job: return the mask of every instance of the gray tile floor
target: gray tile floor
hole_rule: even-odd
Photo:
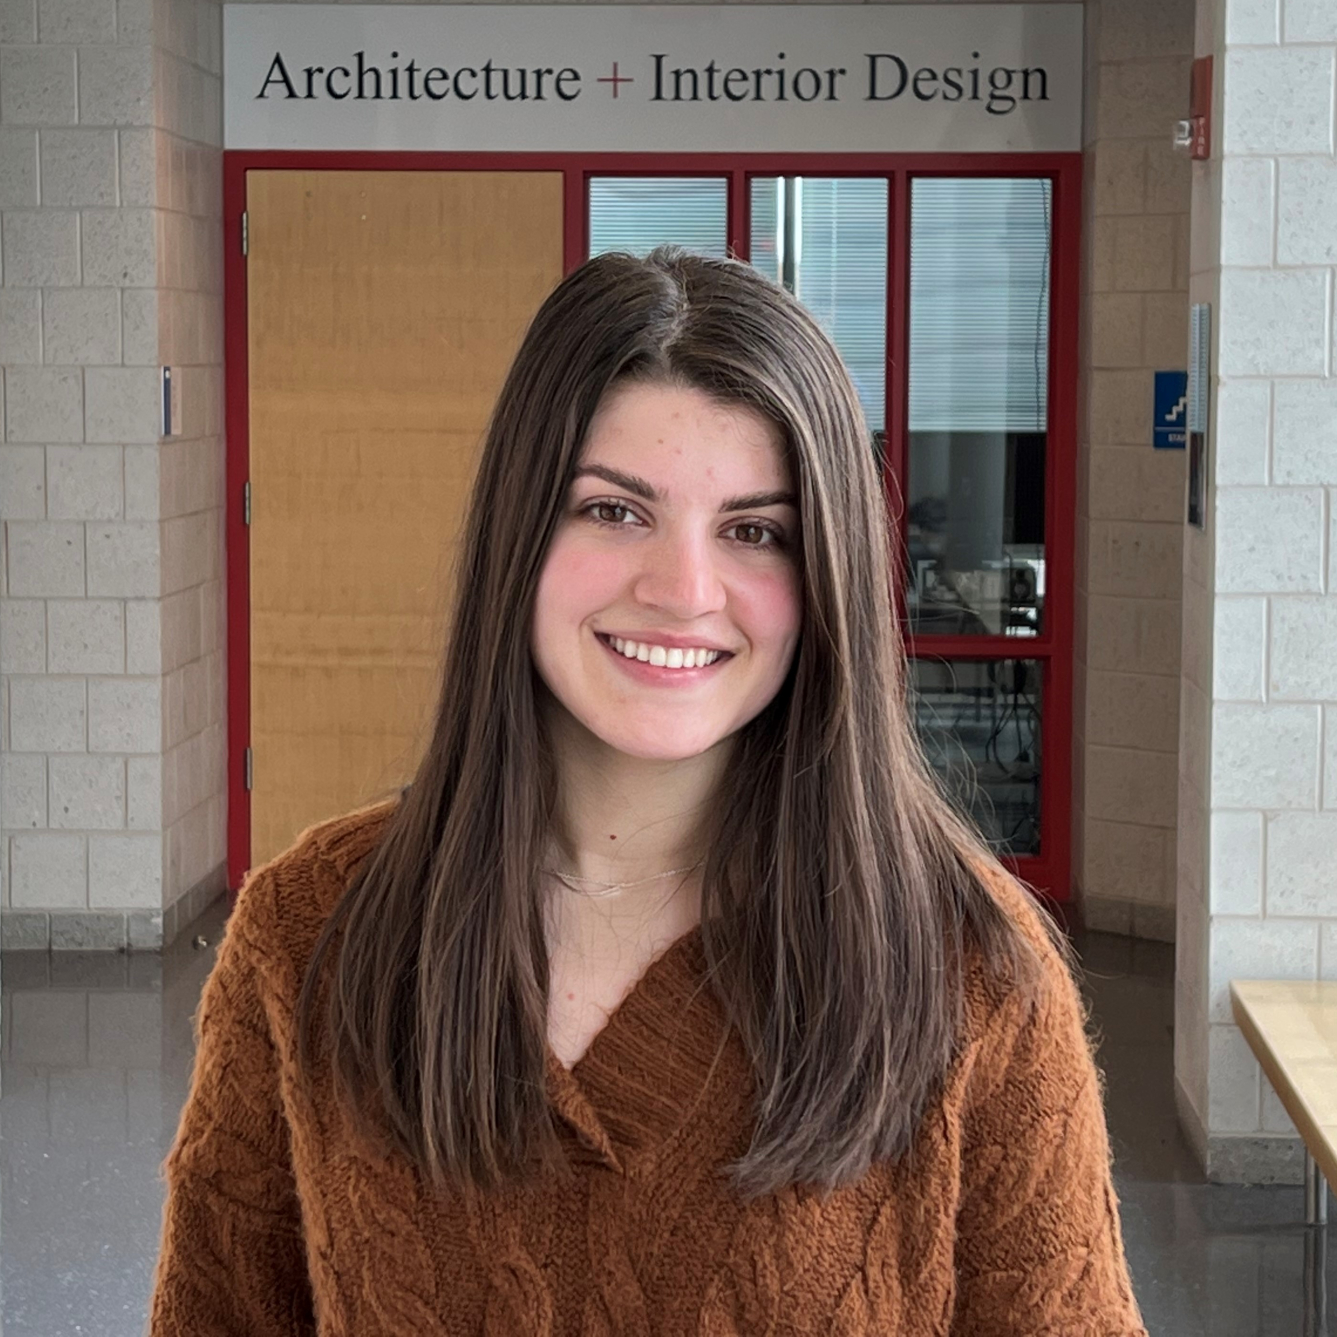
[[[228,904],[225,897],[163,955],[5,953],[0,978],[3,987],[0,1092],[0,1333],[5,1337],[141,1337],[160,1225],[162,1198],[158,1169],[172,1139],[189,1078],[192,1050],[191,1020],[202,983],[212,965]],[[1108,1083],[1108,1114],[1130,1266],[1151,1337],[1243,1337],[1320,1332],[1304,1318],[1302,1191],[1299,1187],[1238,1187],[1206,1185],[1178,1131],[1172,1099],[1173,947],[1092,933],[1077,938]],[[1327,1270],[1330,1292],[1337,1275],[1337,1256]]]

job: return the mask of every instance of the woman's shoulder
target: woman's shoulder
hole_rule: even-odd
[[[1042,953],[1053,948],[1056,928],[1047,911],[1040,902],[1039,893],[999,863],[981,863],[978,868],[981,879],[992,899],[1033,947]]]
[[[298,861],[323,865],[326,877],[332,876],[342,886],[377,843],[401,800],[400,794],[321,821],[304,829],[285,853],[277,857],[281,860],[288,856]]]
[[[398,796],[307,825],[284,850],[246,872],[225,929],[249,955],[255,956],[266,973],[279,972],[293,978],[308,959],[316,941],[357,868],[376,845],[399,801]]]
[[[1052,1015],[1054,1006],[1086,1015],[1075,974],[1076,957],[1063,929],[1042,904],[1038,893],[999,863],[981,863],[976,866],[982,885],[1017,937],[1022,956],[1029,966],[1031,989],[1019,989],[1011,979],[999,980],[977,941],[967,944],[964,976],[969,1028],[976,1034],[1001,1031],[1012,1032],[1036,1020],[1037,1014]]]

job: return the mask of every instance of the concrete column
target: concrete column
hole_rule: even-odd
[[[1337,486],[1337,387],[1333,358],[1334,267],[1337,263],[1337,162],[1334,158],[1334,71],[1337,64],[1337,9],[1327,0],[1200,0],[1196,52],[1215,57],[1214,157],[1194,166],[1190,293],[1214,308],[1213,377],[1207,530],[1184,530],[1175,1070],[1180,1117],[1213,1180],[1300,1183],[1303,1151],[1231,1017],[1228,988],[1231,978],[1337,979],[1337,641],[1337,545],[1333,501]]]

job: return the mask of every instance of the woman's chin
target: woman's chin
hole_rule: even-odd
[[[685,738],[681,729],[674,730],[667,723],[663,729],[641,729],[630,732],[618,729],[601,730],[597,728],[592,731],[608,748],[625,756],[647,761],[670,762],[684,761],[707,752],[721,740],[716,734],[698,734]]]

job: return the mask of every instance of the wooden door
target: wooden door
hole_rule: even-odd
[[[553,172],[264,171],[247,175],[250,530],[251,867],[282,851],[309,824],[373,801],[407,782],[427,741],[438,685],[457,536],[488,414],[527,323],[562,275],[562,177]]]

